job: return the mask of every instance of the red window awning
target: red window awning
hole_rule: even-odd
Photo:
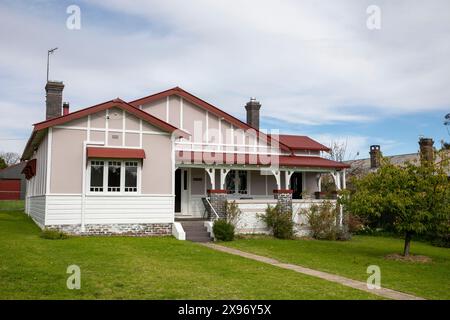
[[[31,178],[36,175],[36,164],[37,160],[35,159],[31,159],[33,160],[29,160],[26,165],[23,169],[21,173],[23,173],[28,181]]]
[[[87,147],[87,158],[109,158],[132,159],[145,159],[145,151],[142,149],[117,148],[107,148],[91,147]]]

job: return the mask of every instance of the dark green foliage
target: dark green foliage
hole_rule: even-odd
[[[294,236],[294,223],[292,217],[292,212],[284,212],[278,204],[272,208],[269,204],[264,215],[259,216],[266,224],[272,232],[274,237],[281,239],[292,239]]]
[[[220,241],[232,241],[234,238],[235,227],[230,223],[225,220],[221,219],[220,219],[216,221],[215,222],[213,226],[213,232],[216,239]]]
[[[236,228],[237,227],[241,217],[242,212],[241,211],[235,201],[228,202],[227,200],[226,205],[226,220],[230,223]]]
[[[355,187],[353,191],[343,191],[341,201],[349,212],[378,221],[386,231],[393,231],[405,237],[404,256],[409,255],[410,243],[413,235],[425,235],[431,233],[444,240],[449,237],[450,231],[450,180],[447,175],[449,164],[448,154],[442,152],[435,157],[440,161],[429,161],[421,163],[407,163],[401,166],[391,164],[386,160],[382,160],[382,166],[375,172],[370,173],[363,177],[354,179],[353,183]]]
[[[65,233],[61,231],[57,230],[47,229],[43,229],[40,235],[41,238],[52,240],[60,240],[67,239],[69,236]]]
[[[8,167],[8,166],[4,159],[0,157],[0,169],[4,169],[4,168]]]
[[[308,222],[313,238],[321,240],[349,240],[350,238],[349,228],[347,224],[341,227],[338,225],[339,211],[338,206],[337,206],[329,201],[325,201],[320,204],[315,204],[310,207],[306,212]]]

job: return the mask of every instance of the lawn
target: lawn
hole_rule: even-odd
[[[74,237],[64,240],[47,240],[39,237],[40,230],[26,215],[18,211],[0,211],[0,299],[378,299],[378,297],[361,291],[236,256],[214,251],[197,244],[185,241],[178,241],[171,237],[144,238],[122,237]],[[81,290],[69,290],[66,286],[67,277],[66,268],[74,263],[81,268]]]
[[[366,236],[354,236],[352,240],[348,241],[291,240],[279,240],[264,236],[262,237],[252,237],[222,244],[235,248],[280,260],[280,261],[299,265],[337,274],[358,280],[366,281],[368,276],[366,272],[368,265],[379,265],[381,272],[381,286],[431,299],[450,299],[450,249],[435,247],[425,243],[413,241],[411,245],[411,254],[424,255],[432,258],[432,262],[425,264],[384,259],[387,254],[401,253],[403,248],[403,240],[394,238]]]
[[[24,201],[22,200],[0,200],[0,210],[3,211],[19,211],[24,210]]]

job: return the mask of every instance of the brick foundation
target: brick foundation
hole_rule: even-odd
[[[214,189],[216,190],[208,190],[208,194],[210,198],[210,202],[221,219],[222,218],[226,218],[226,212],[227,196],[227,192],[228,191],[224,190]]]
[[[49,229],[59,230],[72,235],[100,235],[111,236],[115,235],[126,236],[157,236],[172,235],[172,223],[153,224],[146,223],[142,224],[85,224],[85,232],[81,232],[81,224],[73,225],[52,225],[44,226]]]
[[[292,214],[292,195],[293,191],[288,189],[284,190],[273,190],[274,196],[274,197],[277,201],[277,203],[281,208],[283,212],[291,212]]]

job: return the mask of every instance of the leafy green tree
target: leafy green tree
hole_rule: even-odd
[[[448,153],[442,152],[435,158],[440,160],[418,163],[406,163],[401,166],[392,165],[387,159],[382,159],[382,165],[376,172],[372,172],[363,177],[355,178],[353,182],[355,187],[353,191],[344,191],[341,200],[347,211],[360,216],[370,216],[380,218],[383,213],[390,216],[389,222],[394,230],[403,235],[405,240],[403,255],[408,256],[410,252],[410,244],[413,235],[433,231],[437,231],[449,234],[450,230],[450,180],[448,176],[450,171]]]
[[[0,169],[3,169],[7,167],[8,166],[4,159],[1,157],[0,158]]]

